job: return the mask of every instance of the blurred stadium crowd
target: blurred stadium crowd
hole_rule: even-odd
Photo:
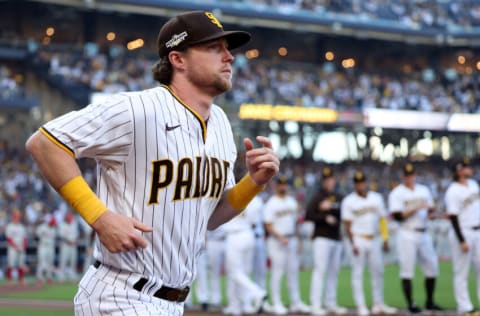
[[[295,105],[357,111],[369,108],[378,108],[444,112],[448,113],[455,112],[478,113],[480,102],[480,77],[477,71],[469,75],[447,77],[446,69],[434,69],[438,75],[434,78],[419,71],[406,73],[380,70],[370,71],[358,68],[350,69],[339,68],[331,62],[316,64],[283,61],[277,62],[262,58],[249,61],[242,55],[237,55],[235,63],[235,79],[233,87],[224,97],[220,97],[218,103],[226,102],[231,104],[256,103]],[[92,56],[79,53],[39,51],[36,60],[39,64],[48,65],[48,75],[58,78],[59,84],[74,87],[81,85],[97,92],[112,93],[150,88],[156,85],[151,76],[151,66],[156,60],[136,55],[122,54],[115,56],[99,53]]]
[[[292,57],[264,54],[259,57],[241,53],[235,55],[233,89],[217,99],[215,103],[237,105],[244,103],[279,104],[326,108],[359,112],[368,108],[453,113],[478,113],[480,109],[480,61],[475,61],[476,51],[470,48],[446,48],[438,52],[431,48],[422,53],[423,46],[406,49],[407,55],[400,58],[393,52],[398,44],[373,42],[365,43],[366,51],[351,49],[353,39],[331,38],[326,42],[321,42],[322,51],[316,52],[317,46],[302,46],[286,37]],[[73,100],[77,108],[86,105],[94,92],[112,93],[150,88],[156,85],[151,75],[151,66],[156,61],[153,38],[157,35],[140,31],[134,36],[142,36],[148,43],[141,49],[132,51],[104,40],[104,34],[91,36],[90,41],[73,42],[66,36],[44,35],[46,29],[51,24],[47,16],[33,22],[32,18],[38,8],[34,7],[19,28],[0,28],[0,112],[7,114],[0,125],[16,118],[22,109],[27,109],[31,125],[40,124],[48,115],[34,119],[31,113],[41,102],[28,86],[26,78],[34,73],[35,79],[48,82],[48,89],[42,93],[62,92],[66,100]],[[476,1],[425,1],[403,0],[398,1],[320,0],[243,0],[244,4],[263,10],[279,11],[285,14],[301,14],[304,10],[341,17],[350,16],[363,20],[393,20],[415,29],[469,29],[480,26],[480,4]],[[23,135],[16,135],[19,139],[1,137],[0,150],[0,272],[6,268],[6,227],[15,209],[20,211],[27,230],[27,265],[34,271],[37,260],[36,246],[40,239],[35,235],[36,227],[55,218],[57,223],[63,222],[69,210],[57,195],[44,181],[20,144],[24,142]],[[419,180],[430,188],[437,203],[437,218],[432,221],[431,228],[438,254],[442,259],[449,259],[450,253],[445,240],[449,225],[444,216],[443,196],[452,178],[449,162],[437,157],[424,157],[417,164]],[[392,188],[399,183],[403,160],[388,164],[366,158],[361,161],[346,161],[334,166],[339,191],[344,194],[352,191],[351,175],[357,168],[369,175],[371,188],[386,197]],[[325,163],[308,159],[296,160],[287,158],[282,161],[282,171],[291,181],[292,193],[304,208],[320,178],[320,170]],[[77,219],[81,236],[77,245],[81,254],[78,258],[78,271],[88,259],[90,229]],[[279,39],[285,30],[262,29],[260,33],[264,48],[269,46],[268,38]],[[91,186],[95,187],[95,170],[91,162],[85,161],[82,165],[83,174]],[[310,248],[303,247],[302,268],[310,270],[312,262]],[[340,56],[351,56],[357,53],[361,56],[350,67],[342,65]],[[110,17],[99,29],[115,29],[118,17]],[[386,260],[391,263],[397,261],[396,252],[392,250]],[[328,48],[328,41],[338,43],[337,50]],[[77,29],[88,29],[88,17]],[[273,193],[270,186],[264,193],[264,200]],[[350,265],[348,251],[343,260],[344,265]],[[384,48],[384,61],[376,60]],[[234,1],[219,0],[218,3],[228,4]],[[390,220],[393,235],[396,223]],[[306,227],[303,239],[309,241]],[[480,178],[480,170],[476,170],[475,179]],[[27,128],[24,135],[33,131]],[[56,267],[59,261],[57,248]],[[137,22],[133,16],[129,22]],[[61,239],[57,236],[57,246]]]
[[[474,1],[412,1],[408,0],[394,1],[391,0],[387,1],[367,0],[369,1],[349,0],[334,1],[330,0],[244,0],[245,3],[267,8],[275,7],[284,12],[290,12],[298,10],[307,10],[322,13],[344,14],[355,15],[360,18],[393,20],[398,21],[412,27],[445,28],[456,26],[466,27],[480,25],[480,5]],[[227,0],[224,2],[231,2]]]

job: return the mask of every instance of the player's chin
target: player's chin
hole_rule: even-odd
[[[217,80],[215,84],[215,86],[216,90],[220,93],[223,93],[231,89],[232,85],[232,83],[230,79],[222,78],[218,80]]]

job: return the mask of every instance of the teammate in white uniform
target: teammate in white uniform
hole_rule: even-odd
[[[249,208],[255,206],[258,210],[256,220],[254,224],[255,245],[254,250],[253,267],[252,272],[254,281],[259,285],[265,290],[267,290],[266,280],[267,268],[267,255],[265,235],[264,220],[264,203],[263,198],[259,195],[249,204]],[[265,301],[264,309],[267,304]]]
[[[79,234],[79,223],[75,219],[74,215],[69,211],[65,216],[64,221],[59,224],[58,233],[60,239],[59,260],[59,281],[63,282],[67,279],[71,281],[77,280],[77,250]]]
[[[35,233],[38,239],[37,252],[37,268],[36,277],[38,285],[43,285],[46,280],[49,284],[53,284],[53,278],[55,254],[55,249],[57,230],[56,218],[52,215],[47,215],[41,224],[36,228]]]
[[[255,148],[251,139],[244,139],[247,175],[236,185],[233,173],[237,152],[231,127],[225,112],[218,106],[212,103],[215,97],[231,88],[233,54],[229,51],[244,44],[251,38],[248,33],[239,31],[227,32],[211,12],[196,11],[182,14],[171,19],[161,28],[158,40],[159,61],[153,69],[154,78],[163,86],[143,91],[118,94],[99,104],[92,104],[79,111],[71,112],[47,123],[27,141],[27,147],[48,181],[96,231],[95,262],[81,280],[74,302],[76,315],[122,314],[127,315],[183,315],[183,303],[196,274],[196,257],[204,246],[206,230],[214,229],[238,214],[278,171],[279,161],[267,137],[255,137],[262,147]],[[81,174],[75,159],[83,157],[95,158],[97,163],[97,195],[92,192]]]
[[[480,194],[479,187],[476,181],[472,179],[473,171],[468,160],[456,163],[454,167],[454,181],[449,185],[445,194],[445,201],[447,213],[449,214],[453,228],[450,233],[450,240],[451,246],[454,283],[454,291],[457,308],[458,313],[464,315],[477,315],[469,295],[468,286],[468,278],[471,264],[473,264],[476,275],[477,294],[480,298]]]
[[[428,215],[434,212],[434,202],[430,190],[424,185],[416,183],[416,171],[412,163],[406,163],[403,167],[403,172],[402,183],[395,187],[390,193],[388,198],[389,210],[392,214],[394,219],[400,223],[397,235],[397,247],[400,269],[400,275],[404,295],[407,302],[410,313],[419,313],[422,311],[413,300],[412,289],[412,279],[415,273],[415,266],[417,258],[422,268],[425,278],[426,301],[425,305],[425,309],[429,311],[438,311],[442,310],[434,301],[434,292],[436,280],[438,273],[438,258],[434,248],[432,239],[428,231]]]
[[[215,230],[207,232],[205,249],[202,252],[198,258],[197,265],[197,277],[195,283],[195,293],[197,300],[200,305],[202,310],[206,311],[211,308],[216,308],[220,307],[222,300],[221,277],[224,259],[225,245],[225,233],[222,225]]]
[[[26,257],[27,237],[27,232],[25,227],[21,221],[22,216],[20,210],[13,210],[11,217],[11,222],[7,224],[5,233],[7,241],[7,266],[6,275],[8,284],[12,283],[14,269],[17,269],[18,280],[20,284],[24,284],[24,275],[27,271],[27,268],[25,264]]]
[[[362,171],[356,171],[353,178],[354,184],[354,192],[350,193],[342,200],[341,207],[341,217],[344,224],[347,235],[351,243],[353,255],[352,258],[352,286],[355,302],[359,316],[367,316],[370,312],[366,305],[363,288],[363,279],[364,267],[367,260],[369,265],[371,278],[371,285],[373,296],[373,302],[372,313],[375,314],[379,313],[392,314],[396,313],[396,309],[388,306],[384,304],[383,289],[383,276],[384,270],[382,252],[382,244],[380,241],[379,227],[381,228],[380,232],[383,238],[383,250],[388,252],[388,230],[386,222],[386,211],[384,202],[382,197],[379,193],[368,190],[365,175]]]
[[[262,287],[254,282],[250,277],[252,271],[255,240],[254,233],[252,227],[256,220],[259,211],[258,206],[264,203],[258,201],[259,197],[255,197],[246,208],[244,212],[227,223],[222,226],[226,233],[225,248],[225,265],[227,280],[227,292],[228,306],[224,311],[225,314],[234,315],[257,313],[261,311],[263,302],[266,298],[267,293]]]
[[[301,301],[298,276],[299,271],[298,250],[297,223],[299,212],[299,205],[295,198],[288,194],[288,180],[284,175],[277,179],[275,187],[275,194],[266,201],[264,218],[266,231],[268,235],[267,242],[267,250],[271,263],[271,272],[270,289],[272,308],[272,312],[277,315],[285,315],[288,311],[281,301],[281,281],[284,274],[286,274],[287,280],[287,285],[291,303],[290,312],[310,312],[310,307]]]

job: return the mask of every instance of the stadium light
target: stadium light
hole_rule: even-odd
[[[278,50],[278,54],[281,56],[285,56],[289,53],[288,52],[287,48],[283,47],[280,47]]]
[[[479,60],[476,64],[477,71],[478,70],[480,70],[480,62]]]
[[[52,27],[48,27],[46,30],[46,35],[49,36],[49,37],[54,35],[55,31],[56,30]]]
[[[458,56],[457,59],[458,63],[463,65],[463,63],[464,65],[466,60],[465,57],[462,55]]]
[[[335,57],[333,52],[329,51],[328,50],[325,54],[325,59],[329,61],[332,61],[334,58]]]
[[[106,39],[109,41],[113,41],[116,37],[116,34],[113,32],[108,32],[106,35]]]
[[[253,49],[246,51],[245,56],[249,59],[253,59],[259,57],[259,53],[258,49]]]
[[[134,50],[143,47],[144,43],[144,40],[140,38],[135,40],[128,42],[127,45],[127,49],[130,50]]]

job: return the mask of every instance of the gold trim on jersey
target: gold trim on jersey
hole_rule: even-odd
[[[53,135],[47,130],[43,127],[41,127],[40,126],[39,131],[44,135],[51,141],[66,152],[71,156],[74,158],[75,158],[75,156],[74,151],[64,144]]]
[[[200,123],[201,124],[203,140],[204,142],[206,141],[207,131],[207,125],[205,121],[200,114],[184,102],[171,90],[169,86],[165,85],[160,85],[163,87],[168,90],[177,101],[181,104],[195,116]]]

